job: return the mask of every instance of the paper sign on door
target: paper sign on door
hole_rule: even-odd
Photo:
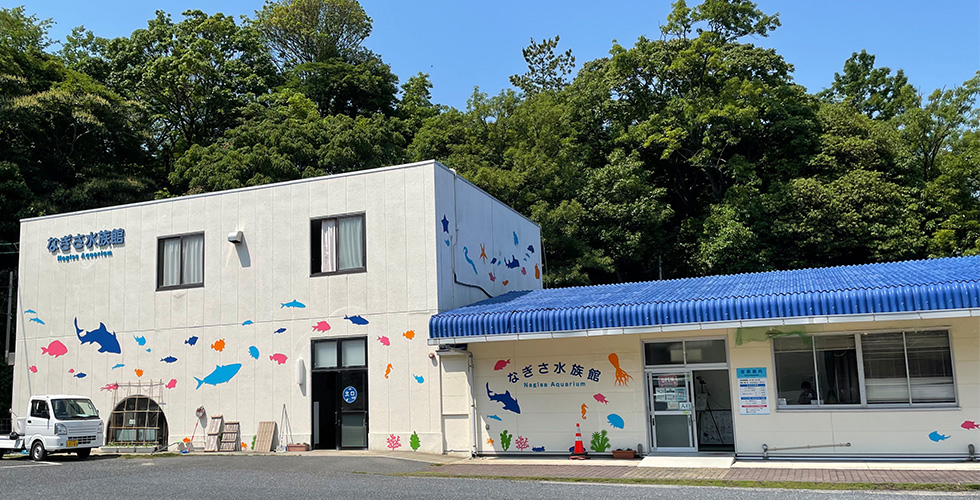
[[[661,387],[677,387],[677,375],[659,375],[658,378],[658,385]]]

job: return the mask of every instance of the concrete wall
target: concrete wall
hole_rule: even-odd
[[[448,170],[437,170],[436,175],[436,218],[446,223],[439,225],[438,243],[439,281],[439,310],[445,311],[512,291],[540,289],[542,285],[542,270],[540,228],[512,209]]]
[[[453,178],[449,170],[433,161],[416,164],[28,220],[21,224],[20,309],[37,311],[19,321],[14,398],[15,409],[23,411],[30,394],[67,393],[91,396],[105,419],[112,410],[115,393],[106,384],[177,382],[162,395],[172,443],[192,434],[198,405],[242,424],[243,441],[250,442],[260,420],[279,420],[285,403],[296,442],[311,442],[310,366],[312,338],[368,337],[370,448],[385,449],[387,436],[396,435],[406,450],[412,433],[418,433],[421,451],[440,452],[443,448],[439,363],[426,343],[429,318],[442,307],[439,277],[445,276],[440,220],[443,212],[453,213],[452,207],[436,206],[454,197],[437,193],[436,179]],[[310,277],[310,219],[363,211],[366,225],[367,272]],[[204,287],[164,291],[156,291],[157,243],[159,237],[204,231]],[[112,248],[113,256],[61,262],[47,248],[48,238],[113,228],[126,229],[125,245]],[[117,336],[122,353],[97,353],[99,345],[79,343],[73,324],[77,316],[79,327],[90,332],[102,323]],[[227,383],[197,387],[194,377],[203,379],[219,365],[242,363],[240,371]],[[41,353],[53,340],[65,344],[68,353],[57,357]],[[236,246],[226,240],[228,232],[243,230],[245,243]],[[305,385],[297,385],[297,361],[304,360]],[[358,315],[370,321],[357,326],[343,317]],[[329,332],[313,331],[319,321],[329,322]],[[305,308],[282,307],[293,299],[306,304]],[[484,192],[474,189],[467,198],[488,198]],[[284,364],[269,359],[273,353],[287,356]],[[221,339],[226,344],[222,352],[210,347]],[[250,346],[259,349],[258,360],[249,355]],[[75,249],[57,255],[79,254]],[[194,347],[186,341],[197,336]],[[162,362],[171,355],[177,362]]]
[[[728,337],[730,395],[737,453],[741,456],[762,455],[762,443],[774,448],[851,442],[851,447],[833,447],[771,452],[770,456],[904,456],[965,457],[969,443],[980,449],[980,430],[963,428],[964,421],[980,422],[980,329],[975,318],[953,318],[940,320],[826,324],[799,326],[808,334],[948,328],[951,335],[958,408],[901,408],[788,410],[777,408],[774,364],[771,344],[767,339],[736,345],[737,330],[727,329],[665,333],[479,343],[469,344],[475,358],[475,392],[478,416],[478,452],[485,454],[504,453],[500,435],[505,429],[512,438],[508,453],[533,453],[534,448],[543,447],[546,452],[567,453],[577,423],[581,424],[584,443],[588,449],[592,432],[606,430],[613,449],[641,444],[648,450],[650,443],[642,350],[645,341]],[[739,415],[737,368],[767,367],[770,415]],[[556,362],[582,365],[586,376],[590,367],[602,372],[598,383],[554,372]],[[632,376],[628,386],[617,386],[608,354],[616,352],[622,369]],[[516,398],[521,413],[505,410],[502,402],[490,400],[486,385],[496,399]],[[622,429],[611,426],[610,413],[620,416],[624,424]],[[522,450],[515,447],[518,437],[527,438],[530,447]],[[949,438],[936,442],[928,437],[934,430]],[[578,387],[552,386],[571,381],[585,383]],[[541,362],[549,364],[549,374],[538,373]],[[595,401],[595,394],[602,394],[608,405]],[[532,375],[527,378],[523,368],[529,367]],[[583,419],[580,405],[588,405]],[[686,369],[698,370],[697,364]]]

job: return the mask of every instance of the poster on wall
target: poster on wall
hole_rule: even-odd
[[[766,415],[770,414],[767,382],[767,369],[764,367],[756,368],[736,368],[736,374],[738,385],[738,393],[740,414],[745,415]]]

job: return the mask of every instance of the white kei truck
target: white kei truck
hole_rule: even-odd
[[[88,397],[74,395],[34,395],[30,400],[27,416],[16,418],[16,424],[9,436],[0,436],[0,458],[7,452],[21,452],[28,449],[32,459],[37,461],[46,460],[48,453],[76,453],[80,459],[88,458],[93,448],[99,447],[103,441],[103,424],[97,409]]]

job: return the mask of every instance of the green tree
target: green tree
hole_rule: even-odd
[[[238,124],[243,109],[277,83],[277,72],[257,30],[248,26],[238,26],[232,17],[221,14],[209,15],[197,10],[183,12],[184,19],[176,24],[168,14],[158,10],[156,17],[148,22],[147,28],[134,31],[129,37],[117,38],[106,42],[103,54],[109,68],[108,84],[114,91],[143,104],[147,113],[145,120],[152,125],[154,144],[164,158],[171,158],[195,144],[207,144],[218,138],[222,133]]]
[[[904,137],[917,158],[922,177],[926,182],[934,178],[938,159],[964,131],[977,128],[980,111],[975,106],[977,97],[980,93],[980,70],[976,75],[956,88],[947,90],[937,89],[930,95],[926,104],[920,108],[912,108],[899,118],[904,127],[903,132]]]
[[[558,44],[560,38],[557,34],[554,38],[546,39],[538,43],[531,38],[530,45],[521,50],[529,71],[522,75],[513,75],[509,77],[511,84],[520,89],[527,95],[531,95],[541,92],[562,90],[567,84],[565,76],[572,73],[575,65],[575,59],[570,49],[557,56],[554,51]]]
[[[372,20],[356,0],[283,0],[278,2],[267,1],[261,10],[256,12],[255,26],[264,34],[282,68],[311,63],[323,62],[337,58],[345,62],[361,61],[364,51],[361,44],[372,32]]]
[[[893,77],[888,67],[874,68],[875,56],[863,50],[859,53],[855,52],[844,64],[843,73],[835,73],[833,84],[816,95],[821,98],[831,102],[847,104],[868,117],[874,119],[888,120],[903,113],[908,110],[919,106],[920,98],[900,68]]]

